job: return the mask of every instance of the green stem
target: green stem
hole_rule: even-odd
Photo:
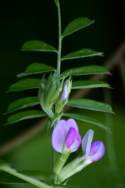
[[[68,158],[70,154],[71,153],[67,152],[63,154],[60,154],[62,155],[58,157],[60,158],[58,158],[55,166],[54,171],[56,175],[59,175],[62,169]]]
[[[5,172],[18,178],[22,180],[35,186],[39,188],[52,188],[52,186],[50,186],[32,177],[25,175],[21,173],[20,173],[14,169],[9,166],[4,165],[6,166],[2,166],[1,165],[0,170]]]
[[[55,184],[60,184],[59,180],[59,176],[68,158],[70,154],[71,153],[67,152],[62,154],[61,154],[57,160],[55,164],[54,170],[55,176]]]
[[[58,46],[57,61],[57,71],[60,76],[61,68],[61,58],[62,44],[62,38],[61,34],[62,30],[61,32],[62,29],[61,24],[61,13],[60,4],[58,0],[57,5],[58,19]]]
[[[92,162],[88,161],[90,160],[84,160],[84,158],[82,157],[78,158],[77,158],[66,165],[61,172],[59,178],[60,183],[64,182],[66,180],[75,174],[81,171]]]

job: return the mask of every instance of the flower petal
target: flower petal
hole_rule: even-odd
[[[66,143],[67,148],[71,149],[70,148],[71,146],[74,142],[76,138],[77,133],[75,129],[74,128],[70,128],[67,135],[66,136],[65,145]]]
[[[102,141],[97,141],[93,142],[91,146],[91,150],[89,155],[91,158],[91,159],[93,162],[96,161],[100,160],[104,155],[105,151],[105,147]]]
[[[73,119],[68,119],[66,122],[67,126],[67,128],[66,126],[67,132],[68,132],[70,128],[74,128],[75,130],[79,131],[78,128],[76,121]]]
[[[53,130],[52,137],[52,145],[55,150],[56,151],[61,153],[64,148],[64,146],[66,135],[66,131],[67,133],[66,128],[66,120],[59,120],[57,124]]]
[[[76,138],[73,144],[71,145],[70,150],[73,152],[77,151],[79,148],[81,144],[81,137],[78,131],[76,137]]]
[[[66,137],[66,143],[65,141],[66,146],[70,151],[75,152],[79,147],[81,143],[81,138],[79,132],[74,128],[70,128],[68,133]]]
[[[94,132],[91,128],[90,131],[89,129],[83,138],[82,141],[82,147],[83,151],[86,156],[89,155],[91,149],[92,139],[93,141]]]

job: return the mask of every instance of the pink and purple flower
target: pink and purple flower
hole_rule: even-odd
[[[93,141],[94,131],[90,129],[90,131],[89,129],[83,138],[82,141],[82,147],[84,155],[85,160],[88,160],[90,163],[93,162],[100,160],[104,155],[105,151],[105,147],[102,141],[99,140],[92,142]]]
[[[59,120],[56,125],[53,131],[52,136],[52,145],[55,151],[59,152],[60,153],[65,153],[67,151],[72,152],[70,153],[77,151],[79,148],[81,143],[81,139],[77,124],[74,119],[69,119],[67,120]]]

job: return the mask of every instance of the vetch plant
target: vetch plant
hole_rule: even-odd
[[[90,116],[83,115],[80,113],[66,113],[63,107],[68,106],[74,108],[107,113],[113,113],[110,105],[90,99],[70,99],[71,90],[94,88],[110,88],[109,84],[102,81],[89,80],[85,80],[84,76],[104,74],[110,74],[106,67],[95,65],[88,65],[80,67],[80,66],[64,70],[66,71],[61,71],[62,66],[70,61],[84,58],[88,58],[96,56],[102,56],[102,53],[88,48],[83,48],[65,55],[62,55],[63,49],[63,45],[62,47],[63,40],[78,31],[91,25],[95,22],[87,18],[80,17],[70,22],[62,32],[61,13],[60,0],[54,0],[57,9],[58,17],[58,47],[57,49],[51,45],[39,40],[26,41],[22,47],[22,51],[54,53],[57,54],[56,69],[53,64],[52,66],[38,62],[33,63],[28,66],[23,73],[17,74],[18,81],[10,86],[8,92],[26,92],[29,90],[36,90],[38,94],[37,96],[28,96],[26,93],[26,97],[16,100],[9,105],[7,112],[8,118],[6,123],[7,125],[20,122],[29,119],[46,117],[48,119],[50,127],[49,127],[52,132],[52,138],[51,138],[53,150],[57,155],[56,160],[53,166],[53,173],[50,180],[48,177],[47,180],[38,178],[21,173],[14,169],[8,164],[6,162],[0,161],[0,170],[10,174],[28,183],[40,188],[50,188],[66,186],[67,188],[67,181],[75,174],[79,172],[92,163],[101,159],[105,152],[105,147],[102,141],[93,141],[94,132],[90,128],[82,139],[76,120],[97,126],[109,132],[109,129],[102,123]],[[75,159],[71,161],[69,157],[72,153],[76,152],[82,147],[83,152],[80,157],[76,155]],[[82,76],[83,80],[79,80],[79,76]],[[77,80],[73,81],[75,76]]]

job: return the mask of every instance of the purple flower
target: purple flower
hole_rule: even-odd
[[[76,120],[70,119],[66,120],[59,120],[56,125],[53,131],[52,136],[52,145],[55,151],[60,152],[58,153],[63,153],[67,151],[71,152],[75,152],[79,147],[81,143],[81,139],[77,125],[75,121]]]
[[[89,161],[89,163],[97,161],[101,159],[104,155],[105,151],[105,147],[103,143],[104,142],[97,140],[99,141],[92,142],[94,134],[94,131],[90,129],[85,135],[82,140],[82,148],[85,155],[85,159]]]
[[[61,183],[75,174],[81,171],[86,167],[92,163],[93,162],[100,160],[104,155],[105,151],[105,147],[103,143],[104,142],[99,141],[91,142],[93,141],[94,131],[90,129],[90,131],[89,129],[83,138],[82,141],[82,147],[84,155],[82,157],[78,157],[66,165],[65,165],[60,174],[60,181]]]

